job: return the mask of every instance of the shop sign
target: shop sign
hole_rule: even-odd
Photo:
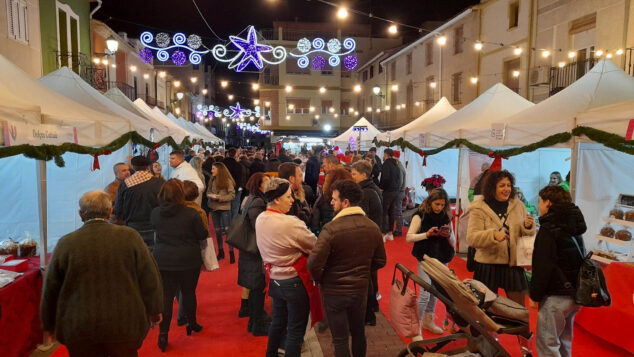
[[[13,146],[27,144],[37,146],[45,144],[54,145],[58,145],[66,143],[77,143],[77,135],[76,128],[68,126],[62,126],[42,124],[37,125],[13,121],[1,121],[3,132],[3,146]]]

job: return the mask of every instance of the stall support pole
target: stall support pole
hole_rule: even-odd
[[[456,197],[455,222],[455,227],[458,227],[459,222],[462,208],[461,189],[462,166],[463,156],[463,150],[467,150],[464,148],[459,146],[458,174],[457,179]],[[459,238],[456,232],[456,245],[455,249],[460,252],[460,236]]]
[[[576,182],[578,165],[579,155],[579,148],[580,144],[577,136],[573,136],[572,139],[571,158],[570,181],[569,183],[570,187],[570,194],[573,202],[576,202],[576,186],[577,186]]]
[[[40,268],[45,269],[47,264],[46,261],[48,251],[47,248],[47,174],[46,161],[42,160],[37,160],[37,165],[38,199],[38,213],[39,219],[40,241]]]

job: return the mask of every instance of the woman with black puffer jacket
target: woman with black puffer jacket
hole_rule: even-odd
[[[580,209],[572,203],[570,194],[560,186],[546,186],[539,193],[540,228],[535,240],[532,262],[533,271],[530,286],[530,298],[534,301],[539,303],[536,344],[539,356],[571,356],[571,348],[573,333],[573,322],[575,314],[579,311],[580,306],[576,304],[574,299],[579,271],[585,254],[582,235],[586,230],[586,224]]]

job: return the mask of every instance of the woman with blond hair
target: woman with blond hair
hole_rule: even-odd
[[[211,215],[218,245],[218,260],[224,259],[223,239],[223,235],[227,235],[231,217],[231,202],[234,198],[236,193],[235,188],[236,184],[224,163],[215,162],[212,167],[212,176],[209,181],[207,191],[208,205],[211,210]],[[230,264],[235,263],[235,258],[232,246],[229,246],[230,254]]]

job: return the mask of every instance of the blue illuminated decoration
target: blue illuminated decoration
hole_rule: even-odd
[[[217,61],[229,63],[228,69],[234,69],[238,72],[242,72],[251,64],[260,71],[263,67],[265,63],[270,64],[279,64],[285,60],[287,54],[285,48],[281,46],[274,47],[258,43],[257,34],[253,26],[249,26],[247,37],[246,39],[235,36],[230,36],[231,43],[238,49],[238,53],[234,56],[230,58],[226,58],[228,50],[225,45],[219,44],[213,47],[212,54]],[[262,56],[262,53],[268,53],[269,51],[272,55],[274,60],[268,60]]]
[[[182,33],[178,33],[173,36],[171,40],[174,44],[170,45],[170,36],[163,32],[156,35],[156,40],[151,32],[146,31],[141,34],[140,39],[142,44],[147,48],[157,51],[156,56],[160,61],[164,62],[171,58],[168,50],[177,49],[171,56],[174,63],[178,65],[185,64],[187,57],[193,65],[200,64],[202,60],[202,56],[210,52],[209,50],[200,51],[196,49],[202,45],[199,35],[190,35],[189,39]],[[183,50],[189,52],[188,56]],[[184,43],[188,42],[189,46]]]
[[[353,126],[352,130],[354,131],[352,132],[367,132],[369,130],[367,126]]]
[[[312,42],[306,38],[301,38],[297,44],[298,55],[290,51],[289,55],[297,59],[298,68],[307,68],[311,61],[308,56],[319,54],[319,56],[313,56],[312,63],[314,69],[319,70],[323,69],[325,60],[324,56],[328,58],[328,64],[332,67],[340,66],[341,61],[340,57],[344,57],[344,65],[346,69],[351,70],[357,67],[358,62],[356,56],[351,54],[356,51],[356,43],[354,39],[350,38],[345,38],[342,44],[337,38],[330,39],[327,44],[322,38],[315,38]],[[342,53],[342,46],[345,51]]]
[[[234,121],[238,120],[242,120],[246,117],[252,116],[252,115],[258,118],[262,118],[261,110],[260,106],[255,106],[255,109],[242,108],[238,102],[236,107],[228,107],[231,109],[224,109],[219,106],[211,105],[207,106],[201,104],[197,105],[197,109],[196,116],[201,117],[219,118],[222,116],[228,117]],[[239,107],[239,111],[235,109]]]

